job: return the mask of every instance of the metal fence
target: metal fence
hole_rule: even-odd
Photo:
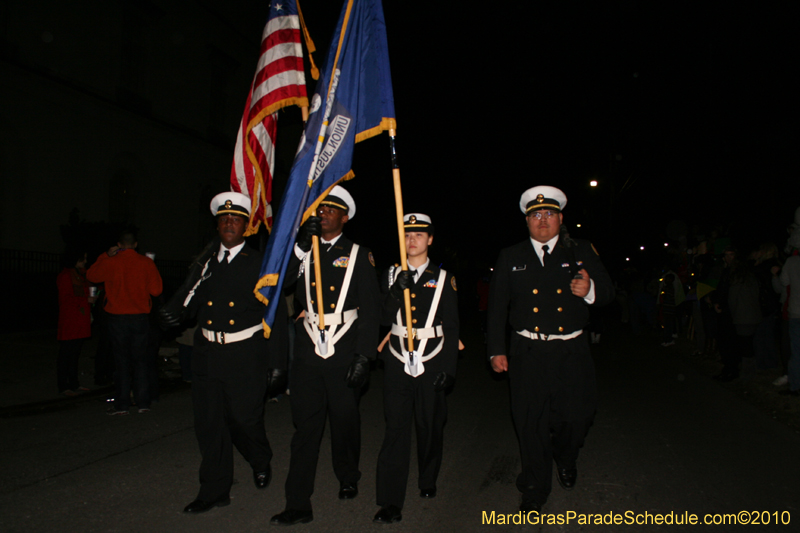
[[[57,253],[41,252],[6,249],[0,249],[0,272],[7,273],[26,273],[57,274],[60,270],[61,255]]]

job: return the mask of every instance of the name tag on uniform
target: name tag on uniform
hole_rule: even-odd
[[[522,265],[520,266],[512,266],[512,272],[521,271],[527,270],[526,269],[526,265]]]
[[[333,261],[333,267],[347,268],[349,263],[349,256],[343,256]]]

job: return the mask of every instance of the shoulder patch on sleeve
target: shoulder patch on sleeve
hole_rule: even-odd
[[[454,276],[452,276],[451,279],[451,284],[454,291],[457,291],[456,280]]]
[[[590,245],[592,249],[595,253],[595,254],[599,256],[599,254],[595,247],[591,242]]]
[[[373,267],[375,267],[375,263],[374,258],[372,252],[369,252],[368,257],[369,261]]]

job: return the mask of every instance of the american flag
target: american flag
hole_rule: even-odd
[[[283,284],[289,259],[293,251],[297,229],[302,218],[313,214],[318,204],[334,185],[353,177],[352,164],[355,144],[396,126],[386,30],[381,0],[346,0],[344,4],[317,84],[309,117],[276,217],[275,225],[264,253],[260,278],[256,288],[256,297],[267,306],[263,323],[267,337],[274,323]]]
[[[237,138],[231,173],[231,190],[245,194],[251,198],[251,218],[245,236],[256,232],[261,222],[270,230],[272,222],[272,170],[274,166],[274,140],[276,132],[278,110],[289,105],[308,106],[302,53],[300,21],[295,0],[276,0],[270,4],[268,20],[262,35],[260,54],[255,75],[247,99]]]

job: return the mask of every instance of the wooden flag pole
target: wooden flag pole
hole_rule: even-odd
[[[314,268],[316,283],[316,292],[319,312],[319,322],[318,326],[321,331],[325,329],[321,277],[319,242],[319,237],[315,235],[312,238],[314,264]],[[301,109],[303,122],[306,124],[309,116],[309,111],[307,106],[303,106]]]
[[[403,209],[400,173],[396,152],[396,132],[394,128],[389,130],[391,153],[392,151],[392,167],[398,231],[400,250],[401,266],[403,270],[408,270],[407,253],[405,242],[405,232],[403,218],[404,213]],[[404,289],[404,300],[406,313],[408,349],[409,353],[413,354],[414,348],[410,293],[410,289]]]
[[[321,277],[320,256],[319,237],[315,235],[312,238],[313,253],[316,291],[318,308],[319,322],[318,326],[320,331],[324,331],[325,327],[324,314],[322,286]]]

